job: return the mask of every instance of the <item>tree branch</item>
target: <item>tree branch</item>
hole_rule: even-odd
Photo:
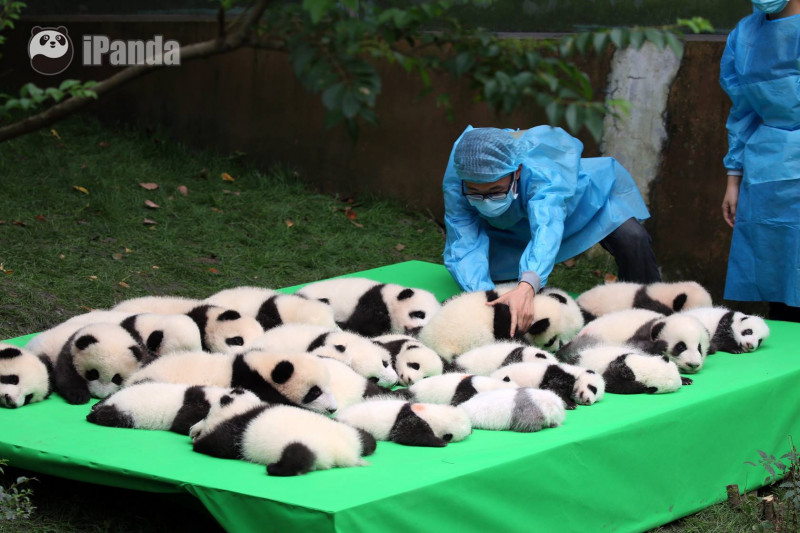
[[[179,49],[181,63],[233,51],[249,43],[253,31],[271,0],[257,0],[247,14],[241,17],[241,23],[236,30],[222,39],[218,38],[184,46]],[[85,107],[96,99],[90,97],[72,97],[42,112],[4,127],[0,128],[0,142],[2,142],[51,125]],[[154,65],[140,64],[127,67],[99,83],[92,88],[98,97],[134,79],[164,67],[164,65]]]

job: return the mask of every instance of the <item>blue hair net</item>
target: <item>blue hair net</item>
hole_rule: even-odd
[[[522,156],[520,152],[524,143],[517,139],[521,136],[518,132],[494,128],[474,128],[463,134],[454,151],[454,164],[457,175],[461,180],[478,183],[494,182],[516,170],[521,162]]]

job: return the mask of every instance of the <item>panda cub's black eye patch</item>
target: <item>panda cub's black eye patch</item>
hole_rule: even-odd
[[[120,374],[115,374],[112,379],[111,381],[116,385],[121,385],[123,381],[123,379]]]
[[[98,379],[99,379],[99,373],[97,369],[91,369],[93,370],[89,370],[85,373],[85,377],[87,381],[94,381]]]
[[[427,314],[423,311],[413,311],[409,313],[410,318],[414,318],[425,319],[426,315]]]
[[[596,387],[593,385],[589,385],[587,388],[594,394],[596,395],[597,393],[597,387]]]
[[[225,340],[226,344],[230,346],[243,346],[244,342],[242,337],[240,336],[235,336],[237,337],[232,337]]]
[[[452,440],[453,436],[453,435],[449,433],[442,435],[442,439],[447,442],[449,442]]]
[[[679,354],[686,350],[687,349],[687,345],[683,342],[681,341],[674,346],[673,351],[674,354]]]
[[[2,375],[4,376],[0,376],[0,384],[13,385],[18,385],[19,383],[19,379],[18,375]]]
[[[754,334],[752,329],[746,329],[741,332],[741,335],[745,336]]]
[[[410,362],[412,363],[408,363],[407,366],[413,369],[418,370],[420,369],[420,364],[415,362]]]
[[[309,403],[313,401],[318,398],[322,394],[322,390],[318,386],[314,385],[316,386],[311,387],[308,392],[305,396],[302,401],[304,403]]]

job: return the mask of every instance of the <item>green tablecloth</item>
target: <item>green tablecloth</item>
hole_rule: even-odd
[[[761,349],[751,355],[714,354],[692,384],[673,394],[624,396],[607,394],[600,403],[568,412],[564,426],[531,434],[477,431],[464,441],[439,449],[406,447],[382,441],[366,467],[334,469],[292,478],[269,478],[263,466],[193,454],[188,437],[170,433],[100,427],[84,421],[90,405],[71,406],[55,395],[46,401],[15,410],[0,409],[0,455],[14,466],[79,480],[155,492],[187,492],[197,497],[229,532],[302,529],[309,532],[440,531],[644,531],[726,499],[725,485],[733,483],[752,489],[764,482],[765,472],[744,462],[758,460],[758,449],[777,454],[789,450],[788,435],[800,436],[800,325],[771,321],[772,334]],[[443,266],[420,262],[408,262],[352,274],[431,290],[442,300],[458,291]],[[24,346],[26,336],[11,341]]]

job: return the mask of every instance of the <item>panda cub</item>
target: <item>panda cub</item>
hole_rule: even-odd
[[[653,355],[665,355],[675,362],[682,372],[693,373],[701,371],[710,343],[710,336],[708,331],[698,319],[681,313],[665,316],[653,311],[642,309],[631,309],[606,314],[587,324],[579,333],[578,338],[587,337],[608,343],[628,344]]]
[[[464,402],[480,392],[491,390],[509,388],[517,388],[517,384],[510,382],[505,382],[501,380],[484,376],[477,376],[461,373],[447,373],[426,378],[409,387],[409,391],[416,401],[425,403],[446,404],[456,406]]]
[[[10,344],[0,342],[0,407],[17,408],[46,399],[52,393],[53,369],[51,361],[46,356],[38,356],[28,350],[20,348]]]
[[[495,430],[508,430],[518,432],[536,432],[542,429],[560,426],[565,421],[565,411],[564,402],[554,393],[548,390],[524,387],[515,389],[501,389],[479,393],[458,406],[467,413],[474,429]]]
[[[355,332],[369,338],[390,333],[415,335],[440,308],[440,304],[432,293],[421,289],[409,288],[394,284],[385,284],[365,278],[339,278],[312,283],[300,289],[296,294],[329,303],[333,308],[336,321],[342,329]]]
[[[544,350],[516,342],[505,341],[493,343],[475,348],[456,357],[453,362],[456,371],[477,375],[487,376],[502,367],[511,364],[525,362],[540,361],[554,363],[558,362],[554,355]]]
[[[174,314],[186,314],[194,308],[204,304],[202,300],[176,296],[148,296],[125,300],[110,309],[134,314],[139,313]]]
[[[380,441],[390,441],[403,445],[433,447],[444,447],[447,443],[461,441],[471,434],[472,428],[470,421],[465,412],[454,406],[420,403],[411,403],[401,400],[380,398],[356,404],[336,414],[336,420],[366,431]]]
[[[226,394],[233,395],[239,394],[250,395],[256,401],[260,401],[254,393],[242,389],[154,382],[144,382],[124,388],[96,403],[86,417],[87,421],[99,425],[112,427],[170,431],[187,435],[191,426],[206,417],[212,404]]]
[[[320,359],[327,368],[330,375],[330,388],[339,410],[362,401],[376,396],[395,395],[391,390],[380,386],[357,373],[348,365],[336,359],[321,357]]]
[[[291,351],[311,353],[320,357],[334,358],[347,364],[361,375],[384,387],[389,387],[397,383],[398,377],[391,365],[391,355],[385,348],[358,334],[346,331],[332,331],[320,326],[293,324],[286,324],[268,330],[252,343],[263,350]]]
[[[285,294],[266,288],[245,286],[228,289],[219,292],[206,299],[206,303],[238,311],[242,315],[255,317],[265,331],[282,324],[287,323],[311,324],[333,329],[337,327],[332,307],[320,301],[306,298],[299,295]]]
[[[769,335],[769,328],[763,318],[753,315],[746,315],[740,312],[732,311],[722,307],[703,307],[689,310],[682,313],[696,318],[702,322],[712,336],[708,353],[712,354],[719,350],[735,354],[751,352],[760,347],[762,343]]]
[[[256,394],[262,401],[279,404],[294,405],[322,413],[332,413],[338,408],[330,387],[330,375],[327,368],[319,358],[308,354],[287,352],[276,353],[253,350],[238,354],[231,354],[196,352],[179,352],[160,357],[130,376],[126,382],[126,386],[149,381],[248,389]]]
[[[494,290],[464,293],[447,300],[440,310],[420,332],[418,338],[449,362],[455,357],[474,348],[510,338],[511,316],[507,305],[487,306],[487,302],[492,302],[509,290],[511,286],[503,286]],[[524,333],[517,332],[514,340],[522,340],[553,352],[571,339],[583,326],[583,319],[579,308],[571,297],[559,289],[545,288],[535,297],[533,325]]]
[[[605,392],[605,383],[602,377],[593,371],[580,367],[562,363],[532,362],[523,362],[505,366],[492,373],[490,377],[507,382],[512,382],[521,387],[529,387],[550,390],[559,396],[564,402],[567,409],[575,409],[577,404],[586,405],[591,405],[602,399]]]
[[[666,315],[681,311],[699,307],[708,307],[712,305],[712,300],[709,292],[696,282],[689,281],[679,282],[659,282],[648,284],[641,284],[629,282],[619,282],[597,286],[581,294],[577,299],[577,303],[583,312],[587,322],[606,314],[617,311],[635,308],[651,310]]]
[[[389,334],[372,338],[372,340],[390,352],[392,366],[397,374],[400,382],[403,386],[408,386],[426,377],[443,374],[444,369],[444,362],[436,352],[421,343],[413,337],[406,335]]]
[[[206,418],[190,428],[194,451],[221,458],[239,459],[265,465],[270,476],[296,476],[315,470],[366,465],[362,457],[375,453],[376,441],[369,433],[336,421],[322,415],[287,405],[278,405],[260,402],[247,395],[225,395],[213,403]]]
[[[693,380],[681,377],[677,365],[666,356],[654,356],[644,353],[632,346],[609,344],[595,344],[582,339],[581,346],[573,345],[573,350],[565,362],[591,370],[602,376],[605,382],[607,392],[618,394],[651,394],[675,392],[683,385],[691,384]],[[559,358],[563,353],[559,352]]]
[[[91,397],[104,398],[120,389],[124,380],[138,370],[140,366],[151,361],[154,357],[141,342],[118,324],[108,323],[95,323],[78,329],[65,343],[54,364],[54,390],[70,404],[83,404],[88,402]]]

